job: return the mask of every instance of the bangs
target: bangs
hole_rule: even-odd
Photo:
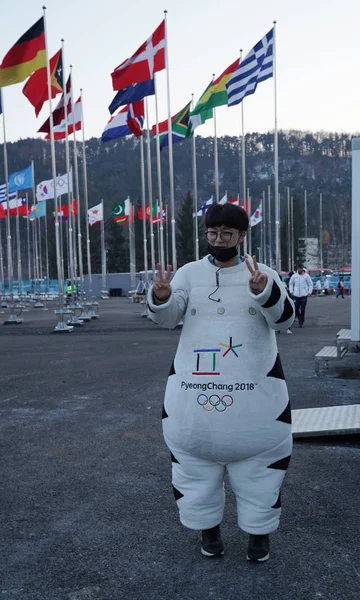
[[[205,224],[206,228],[213,227],[219,227],[223,226],[236,229],[240,231],[247,231],[249,224],[249,219],[245,210],[238,206],[228,203],[223,204],[215,204],[210,206],[205,214]]]

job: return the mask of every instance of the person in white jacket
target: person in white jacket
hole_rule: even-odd
[[[290,292],[294,297],[296,318],[298,319],[299,327],[302,328],[304,324],[307,301],[308,296],[311,296],[313,289],[313,283],[310,276],[306,273],[302,264],[299,264],[296,273],[292,275],[289,285]]]
[[[236,496],[239,527],[249,534],[247,558],[256,562],[269,559],[269,534],[278,528],[281,509],[280,488],[290,461],[292,445],[290,404],[285,379],[278,352],[275,331],[288,329],[294,318],[294,306],[276,272],[247,255],[242,261],[238,256],[238,247],[245,237],[248,226],[248,216],[242,208],[226,203],[211,206],[206,213],[205,222],[209,254],[199,261],[189,263],[179,269],[171,282],[171,265],[165,274],[158,264],[159,275],[148,291],[147,302],[150,318],[161,327],[174,328],[183,319],[183,326],[175,358],[171,366],[166,388],[163,411],[163,435],[171,453],[173,490],[178,506],[181,523],[188,528],[201,531],[201,552],[207,556],[221,556],[224,550],[220,529],[225,504],[224,477],[227,471],[231,486]]]

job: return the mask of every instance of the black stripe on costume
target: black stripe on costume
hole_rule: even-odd
[[[283,412],[279,415],[276,420],[287,424],[291,424],[292,422],[291,409],[290,400]]]
[[[293,307],[290,302],[288,298],[285,299],[284,308],[281,316],[275,323],[277,324],[285,322],[293,316]]]
[[[171,462],[174,463],[180,464],[179,462],[173,454],[171,451]]]
[[[173,491],[173,493],[176,501],[177,501],[183,497],[184,495],[178,490],[173,486],[172,485]]]
[[[275,281],[273,281],[273,283],[270,296],[269,297],[265,304],[262,305],[262,308],[270,308],[274,306],[279,300],[281,296],[281,292],[279,287]]]
[[[289,465],[291,459],[291,455],[288,456],[283,458],[269,465],[267,468],[281,470],[286,471]]]
[[[164,405],[163,404],[162,413],[162,419],[164,419],[168,417],[168,415],[165,409]]]
[[[272,507],[272,508],[277,509],[281,508],[281,494],[279,491],[278,497],[275,504]]]
[[[271,370],[268,372],[267,377],[272,377],[280,379],[285,380],[285,378],[279,354],[277,354],[275,362]]]
[[[147,303],[147,307],[149,311],[155,314],[155,312],[149,305],[149,303]]]
[[[174,364],[174,360],[173,360],[170,368],[169,375],[170,376],[176,374]]]

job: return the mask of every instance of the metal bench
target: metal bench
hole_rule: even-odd
[[[339,350],[338,346],[326,346],[320,350],[315,356],[315,371],[316,375],[320,375],[320,364],[324,362],[327,369],[329,360],[338,360],[342,358],[347,352],[347,348],[343,348]]]

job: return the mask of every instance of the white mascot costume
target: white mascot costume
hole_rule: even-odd
[[[268,277],[265,289],[256,296],[249,287],[250,273],[245,262],[226,268],[219,268],[212,263],[209,255],[201,260],[187,264],[177,271],[171,284],[171,295],[165,303],[158,305],[154,303],[152,285],[148,294],[149,317],[161,327],[173,329],[183,319],[183,325],[178,347],[168,378],[163,409],[163,431],[165,440],[171,452],[173,487],[179,510],[181,523],[190,529],[203,530],[217,526],[222,520],[225,501],[224,475],[227,470],[232,488],[236,496],[239,528],[250,534],[267,534],[277,529],[281,510],[280,490],[290,459],[292,449],[291,414],[288,393],[277,347],[275,331],[290,328],[294,318],[294,307],[276,272],[261,263],[258,269]]]

